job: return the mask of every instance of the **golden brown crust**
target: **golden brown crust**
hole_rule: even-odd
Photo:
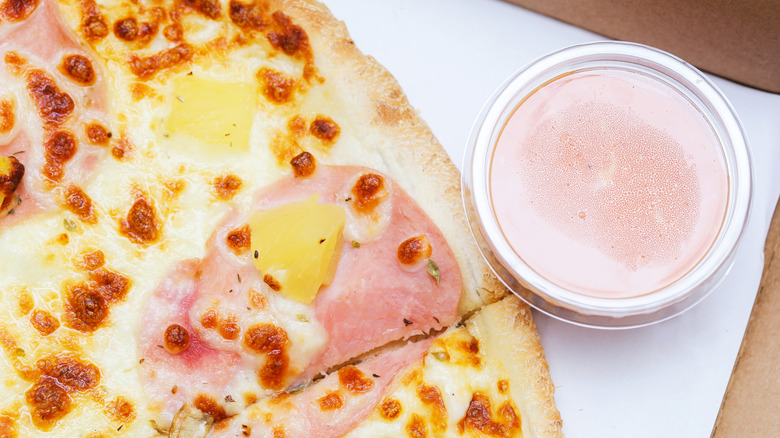
[[[501,362],[510,377],[509,389],[513,399],[519,406],[521,413],[523,437],[563,437],[562,428],[562,420],[554,402],[554,387],[550,378],[549,369],[539,337],[529,307],[514,295],[509,295],[500,302],[487,306],[474,315],[467,323],[468,329],[478,340],[484,354]]]
[[[506,290],[484,262],[470,233],[462,205],[460,183],[460,173],[427,125],[409,103],[400,86],[392,75],[372,57],[363,54],[352,41],[343,23],[335,19],[325,6],[314,1],[298,0],[282,1],[281,8],[307,31],[314,53],[315,63],[320,72],[334,71],[338,74],[322,74],[330,80],[339,81],[339,89],[352,90],[351,103],[360,107],[359,113],[370,119],[362,127],[367,130],[363,138],[377,138],[381,136],[391,141],[390,148],[381,143],[365,144],[376,148],[387,168],[383,170],[412,195],[440,227],[460,263],[463,279],[464,290],[459,309],[461,314],[466,314],[484,305],[497,301],[506,294]]]

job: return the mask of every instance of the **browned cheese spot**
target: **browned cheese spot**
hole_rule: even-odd
[[[406,426],[406,431],[409,437],[414,438],[427,438],[427,429],[422,417],[417,414],[412,414],[410,419]]]
[[[498,415],[502,423],[506,424],[510,429],[519,429],[521,426],[521,421],[514,408],[512,405],[511,401],[507,401],[500,407],[498,411]]]
[[[177,22],[167,25],[163,29],[163,35],[168,41],[175,42],[179,42],[183,37],[183,29],[181,25]]]
[[[220,17],[221,13],[221,8],[219,0],[183,0],[183,3],[195,10],[204,16],[211,19],[216,19]]]
[[[375,385],[374,381],[370,378],[366,377],[362,371],[356,367],[349,365],[339,369],[338,374],[340,384],[346,388],[348,392],[357,393],[364,393],[373,390]]]
[[[287,352],[288,338],[287,334],[282,328],[272,324],[262,323],[249,328],[244,335],[244,344],[251,350],[258,353],[264,353],[267,358],[266,363],[262,366],[258,372],[258,377],[262,385],[267,388],[274,389],[281,389],[284,385],[284,376],[289,366],[289,357]]]
[[[9,98],[0,99],[0,134],[8,133],[12,130],[15,124],[16,117],[15,114],[15,104],[13,100]]]
[[[367,173],[360,176],[351,191],[354,199],[354,205],[357,211],[366,213],[372,211],[382,200],[388,196],[388,192],[386,191],[384,178],[380,175],[372,173]]]
[[[150,78],[159,71],[169,69],[186,62],[190,60],[194,53],[194,49],[186,43],[181,43],[169,49],[164,50],[148,57],[140,57],[134,54],[130,56],[129,62],[132,73],[142,79],[146,79]]]
[[[87,57],[79,54],[65,56],[59,69],[62,73],[80,85],[93,85],[96,79],[96,75],[91,62]]]
[[[502,379],[497,382],[497,388],[500,393],[505,394],[508,392],[509,388],[509,383],[506,379]]]
[[[259,310],[263,310],[267,308],[267,300],[265,296],[254,288],[250,288],[248,291],[248,298],[249,302],[253,308]]]
[[[89,124],[85,126],[85,133],[90,143],[97,145],[103,146],[107,145],[113,134],[105,127],[99,123],[95,122]]]
[[[307,129],[306,122],[304,118],[299,115],[295,115],[288,120],[287,124],[287,128],[290,134],[296,137],[300,137],[307,133]]]
[[[331,391],[326,394],[318,399],[317,400],[321,410],[326,411],[335,410],[341,408],[344,404],[344,400],[342,395],[337,391]]]
[[[76,266],[80,269],[84,271],[93,271],[101,267],[105,264],[105,255],[101,250],[97,249],[92,251],[86,252],[81,255],[80,260],[76,260]]]
[[[60,324],[59,320],[46,310],[35,309],[30,316],[30,321],[33,327],[43,336],[47,336],[51,334],[59,328]]]
[[[422,235],[414,236],[402,242],[397,249],[397,257],[400,263],[406,265],[415,265],[426,259],[430,258],[432,254],[432,248],[427,235]]]
[[[42,70],[35,69],[28,73],[26,82],[28,91],[36,107],[38,113],[46,125],[59,125],[69,117],[74,109],[74,101],[67,93],[61,92],[54,81],[47,73]]]
[[[271,139],[270,147],[272,152],[277,159],[278,163],[281,165],[289,164],[292,159],[303,151],[299,144],[293,139],[289,135],[285,135],[278,131]]]
[[[511,437],[520,428],[520,421],[515,414],[511,406],[505,412],[494,419],[490,400],[488,396],[477,391],[473,396],[465,415],[457,424],[458,430],[462,435],[465,432],[476,433],[480,433],[487,436],[496,437]]]
[[[61,233],[57,238],[57,242],[64,246],[68,244],[70,239],[68,234],[66,233]]]
[[[315,137],[327,145],[334,143],[341,131],[341,129],[339,125],[329,117],[324,115],[317,115],[310,125],[309,132]]]
[[[297,85],[296,80],[280,72],[270,68],[263,68],[258,71],[257,77],[260,83],[260,88],[261,92],[266,99],[277,104],[283,104],[291,101]]]
[[[218,331],[220,335],[223,339],[230,340],[235,340],[239,338],[240,332],[240,327],[238,323],[235,315],[229,315],[221,319],[218,327]]]
[[[231,200],[242,186],[242,181],[238,176],[230,174],[214,178],[213,184],[214,192],[219,199],[226,200]]]
[[[312,175],[316,169],[316,162],[314,156],[308,152],[304,151],[293,158],[290,162],[293,169],[293,172],[296,177],[307,177]]]
[[[39,3],[39,0],[5,0],[0,7],[0,15],[5,20],[13,22],[25,20],[37,7]]]
[[[276,11],[270,16],[272,17],[271,30],[266,35],[268,40],[272,46],[288,55],[308,59],[312,56],[308,36],[303,28],[293,23],[291,19],[281,11]]]
[[[268,285],[273,291],[277,292],[281,290],[282,288],[281,284],[271,275],[269,274],[265,274],[263,278],[264,283]]]
[[[207,329],[212,329],[216,327],[218,322],[218,315],[215,309],[208,309],[201,314],[200,322],[203,327]]]
[[[31,293],[27,287],[18,288],[19,292],[19,308],[22,315],[27,315],[33,310],[34,306],[34,300]]]
[[[174,355],[184,351],[190,346],[190,335],[187,329],[178,324],[171,324],[166,329],[164,333],[164,346],[165,350]]]
[[[138,26],[137,20],[133,17],[125,17],[127,18],[120,19],[115,22],[113,28],[115,36],[118,38],[125,41],[134,41],[138,36],[139,31]]]
[[[401,402],[393,398],[388,398],[384,399],[378,407],[380,416],[386,420],[392,421],[398,417],[402,411],[402,407]]]
[[[444,432],[447,428],[447,412],[439,389],[435,386],[425,383],[421,383],[417,388],[417,394],[420,400],[425,404],[429,406],[432,410],[431,420],[432,426],[434,432]]]
[[[5,438],[18,438],[18,434],[16,429],[15,422],[14,418],[9,416],[0,414],[0,437]]]
[[[45,160],[43,171],[44,175],[50,180],[54,182],[58,182],[63,178],[65,169],[64,168],[65,164],[75,156],[77,150],[77,146],[75,136],[71,133],[67,131],[55,131],[46,138],[44,142]]]
[[[235,0],[231,0],[229,4],[229,15],[232,22],[240,28],[250,30],[261,30],[267,26],[265,17],[267,13],[265,2],[256,0],[249,3],[245,3]]]
[[[134,203],[128,212],[127,217],[120,220],[120,232],[127,237],[133,242],[139,244],[146,244],[154,242],[159,239],[161,231],[161,226],[153,207],[146,199],[141,198]]]
[[[109,418],[116,422],[125,424],[131,422],[135,419],[136,415],[134,406],[132,402],[124,397],[119,396],[106,404],[105,411]]]
[[[133,149],[133,146],[129,139],[122,137],[114,144],[112,148],[111,153],[114,158],[118,160],[123,160],[127,158],[129,154]]]
[[[46,431],[51,430],[59,420],[66,416],[72,410],[72,403],[71,399],[65,390],[56,384],[54,379],[47,377],[41,377],[25,394],[25,400],[30,405],[32,422],[39,429]]]
[[[67,287],[66,292],[63,320],[66,326],[82,332],[91,333],[99,328],[108,315],[109,309],[106,299],[95,290],[91,288],[85,283],[81,283],[74,286]]]
[[[11,168],[8,174],[0,174],[0,193],[5,196],[0,208],[0,212],[6,212],[15,207],[18,202],[16,198],[12,196],[15,191],[21,182],[25,171],[25,166],[14,157],[12,156],[7,158],[9,158],[11,162]]]
[[[54,356],[48,356],[38,360],[35,365],[41,375],[55,379],[59,386],[69,392],[77,391],[82,392],[94,388],[100,383],[101,377],[101,373],[97,366],[73,355],[67,353]]]
[[[78,216],[81,221],[88,223],[96,223],[97,220],[91,198],[80,188],[74,185],[69,185],[64,192],[64,199],[63,203],[66,209]]]
[[[16,51],[7,51],[4,57],[4,62],[5,60],[7,70],[12,74],[18,77],[22,75],[27,64],[27,60]]]
[[[129,291],[131,284],[130,280],[125,276],[111,270],[103,268],[91,271],[88,275],[91,285],[96,291],[110,303],[116,302],[124,299]]]
[[[215,421],[219,421],[225,418],[226,414],[224,408],[218,404],[214,398],[204,394],[198,394],[195,399],[193,404],[195,408],[199,409],[200,411],[213,417]]]
[[[273,433],[272,438],[287,438],[286,429],[282,426],[278,426],[273,429]]]
[[[229,249],[235,254],[240,256],[246,253],[251,248],[251,229],[248,224],[233,230],[228,233],[226,239],[226,243]]]
[[[81,0],[81,9],[82,15],[81,30],[85,37],[89,41],[96,41],[105,38],[109,33],[109,26],[102,14],[98,6],[94,0]]]

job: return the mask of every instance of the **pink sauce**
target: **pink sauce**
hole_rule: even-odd
[[[561,77],[536,91],[512,114],[498,140],[491,165],[490,191],[496,216],[505,237],[519,257],[536,272],[556,284],[580,294],[608,298],[634,297],[656,291],[681,278],[701,260],[718,235],[726,210],[728,182],[718,141],[704,117],[677,91],[654,79],[626,71],[589,71]]]

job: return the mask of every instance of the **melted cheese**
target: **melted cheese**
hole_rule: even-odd
[[[424,357],[422,364],[411,367],[398,376],[369,417],[344,438],[358,438],[367,437],[388,438],[426,436],[447,437],[478,436],[493,436],[522,437],[520,427],[515,428],[507,427],[506,434],[481,435],[466,427],[464,432],[458,425],[464,418],[476,393],[486,396],[490,403],[494,420],[499,420],[498,409],[505,404],[511,405],[519,417],[519,411],[511,398],[508,388],[510,377],[499,362],[486,356],[481,352],[475,352],[468,350],[474,339],[465,328],[451,329],[433,343]],[[415,435],[415,430],[425,434]],[[436,391],[441,399],[436,400]]]

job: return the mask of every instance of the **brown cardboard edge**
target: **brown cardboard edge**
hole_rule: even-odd
[[[655,0],[651,1],[639,0],[506,0],[514,4],[600,34],[610,38],[646,44],[669,52],[705,71],[745,85],[775,93],[780,93],[780,6],[779,1],[745,0],[741,2],[701,0]]]
[[[712,438],[777,436],[780,426],[780,201],[775,210],[765,246],[765,263],[763,275],[743,340],[711,436]]]

